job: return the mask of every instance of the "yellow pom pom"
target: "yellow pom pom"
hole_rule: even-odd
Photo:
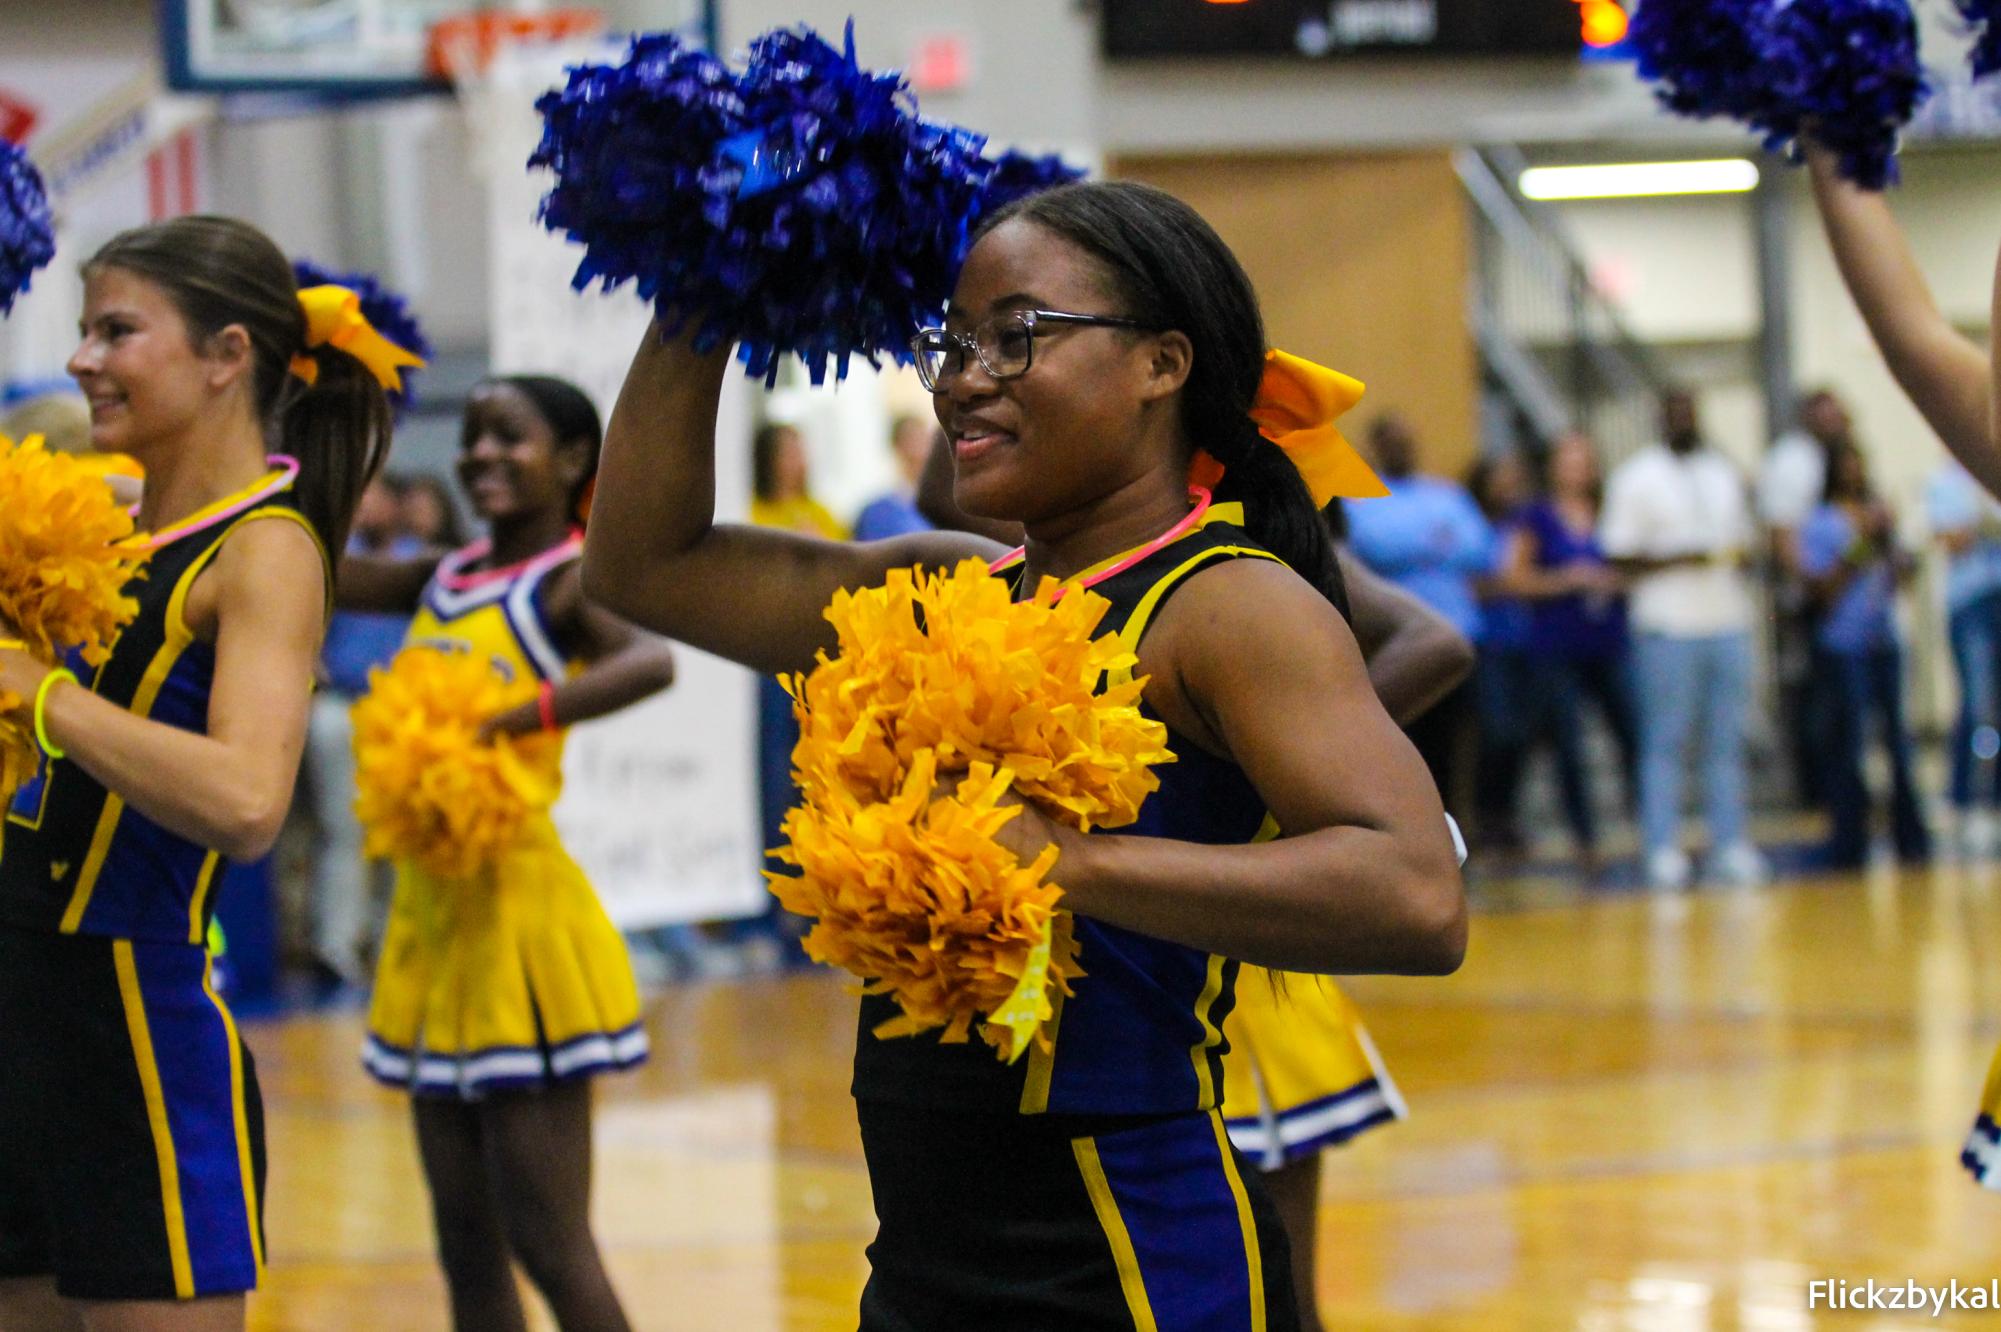
[[[131,516],[114,501],[99,472],[74,457],[48,451],[34,435],[18,445],[0,435],[0,622],[9,636],[19,636],[37,658],[53,665],[67,649],[77,648],[92,666],[103,664],[120,629],[137,613],[137,602],[124,589],[151,555],[145,540],[135,534]]]
[[[838,651],[808,674],[785,680],[802,732],[792,760],[807,799],[826,785],[842,787],[860,798],[886,799],[897,790],[917,751],[932,749],[940,774],[957,774],[980,762],[1008,770],[1018,792],[1053,818],[1082,830],[1131,824],[1144,798],[1159,786],[1151,766],[1172,760],[1163,724],[1143,717],[1138,706],[1144,678],[1100,690],[1108,671],[1129,671],[1136,659],[1113,634],[1092,638],[1110,603],[1081,588],[1060,596],[1057,582],[1046,579],[1031,601],[1017,603],[980,560],[967,560],[949,575],[893,571],[882,588],[837,593],[826,615],[837,631]]]
[[[1017,603],[981,561],[969,560],[947,575],[893,570],[884,587],[837,595],[827,612],[839,645],[808,674],[785,679],[802,733],[792,759],[804,801],[784,823],[789,845],[773,854],[800,869],[800,877],[772,876],[773,889],[790,910],[816,919],[806,951],[868,980],[868,992],[893,995],[903,1014],[875,1032],[887,1038],[944,1027],[944,1041],[965,1040],[974,1021],[1003,1059],[1017,1059],[1052,1012],[1052,990],[1081,974],[1053,882],[1054,847],[1025,867],[992,837],[1017,811],[1001,801],[1011,790],[1056,820],[1082,830],[1129,825],[1158,783],[1151,766],[1171,760],[1164,726],[1139,712],[1143,678],[1105,686],[1108,672],[1129,676],[1136,659],[1115,635],[1092,637],[1110,605],[1101,596],[1046,580],[1029,602]],[[931,800],[938,779],[962,774],[955,796]]]
[[[10,691],[0,689],[0,818],[16,792],[34,775],[39,758],[39,749],[32,731],[32,722],[26,717],[27,701]]]
[[[868,979],[867,992],[891,994],[902,1014],[875,1029],[884,1038],[943,1028],[945,1042],[966,1041],[975,1018],[1014,1010],[981,1026],[981,1035],[1010,1063],[1026,1051],[1029,1039],[1053,1011],[1049,990],[1079,975],[1067,929],[1054,929],[1061,889],[1044,879],[1057,857],[1053,846],[1026,867],[992,838],[1020,810],[1002,803],[1010,778],[978,763],[952,795],[932,800],[937,771],[930,751],[919,752],[899,791],[888,801],[861,802],[837,792],[789,811],[784,825],[789,844],[776,858],[799,867],[799,876],[769,875],[773,889],[788,909],[817,919],[804,944],[809,955]]]
[[[356,806],[369,855],[412,861],[438,877],[461,880],[475,875],[517,844],[530,817],[550,809],[560,790],[560,751],[552,736],[501,736],[482,744],[478,733],[484,721],[535,696],[533,682],[508,682],[485,658],[414,646],[399,653],[387,670],[371,671],[370,691],[353,708],[358,796]]]

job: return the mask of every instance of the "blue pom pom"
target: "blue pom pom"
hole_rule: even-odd
[[[2001,0],[1956,0],[1958,10],[1973,30],[1975,41],[1971,56],[1974,78],[1983,78],[2001,70]]]
[[[1036,156],[1010,151],[993,160],[985,185],[980,210],[982,215],[997,211],[1018,200],[1081,179],[1086,173],[1082,170],[1068,165],[1057,155]]]
[[[0,315],[9,312],[16,297],[29,288],[32,273],[47,265],[55,253],[52,217],[41,177],[20,146],[0,139]]]
[[[293,269],[297,285],[302,289],[323,285],[337,285],[355,292],[360,298],[362,314],[376,331],[400,348],[426,360],[432,356],[433,348],[404,296],[382,285],[374,276],[363,273],[343,273],[302,258],[294,260]],[[388,393],[396,416],[400,420],[414,399],[413,380],[421,371],[405,368],[401,373],[402,391]]]
[[[1911,119],[1929,92],[1917,52],[1917,27],[1907,0],[1647,0],[1635,16],[1630,38],[1638,54],[1641,77],[1660,83],[1659,97],[1672,111],[1694,117],[1727,116],[1759,131],[1772,151],[1795,144],[1805,129],[1839,156],[1841,173],[1867,188],[1880,189],[1897,179],[1897,132]]]
[[[735,342],[749,373],[774,383],[780,356],[798,355],[816,384],[824,382],[829,360],[842,378],[853,356],[909,362],[908,340],[918,328],[940,321],[973,223],[985,207],[1000,165],[983,157],[983,137],[921,120],[903,79],[859,67],[850,26],[845,49],[837,50],[806,28],[774,30],[753,43],[741,74],[668,35],[639,36],[620,65],[573,68],[566,87],[540,99],[545,134],[529,165],[551,168],[557,180],[541,207],[544,224],[585,247],[573,285],[610,290],[630,281],[671,336],[692,325],[699,350]]]

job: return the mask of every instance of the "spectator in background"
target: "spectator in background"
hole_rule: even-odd
[[[1481,617],[1476,581],[1492,571],[1495,551],[1494,533],[1467,491],[1455,482],[1417,473],[1417,441],[1407,422],[1393,413],[1373,421],[1369,434],[1377,470],[1391,494],[1348,507],[1351,549],[1363,563],[1444,616],[1463,637],[1478,639]],[[1473,801],[1470,789],[1475,736],[1471,724],[1475,686],[1463,683],[1407,731],[1432,773],[1449,811],[1464,824]]]
[[[766,422],[753,434],[753,492],[750,515],[752,523],[833,539],[845,539],[849,534],[825,507],[811,496],[804,440],[796,426]],[[795,797],[790,758],[799,736],[789,697],[773,676],[759,677],[759,784],[763,847],[783,845],[782,822]],[[744,947],[743,962],[754,970],[763,970],[778,962],[803,960],[795,943],[787,952],[781,948],[787,936],[803,932],[771,897],[762,916],[739,924],[733,931]]]
[[[423,550],[454,551],[468,544],[468,537],[448,484],[443,478],[430,474],[418,474],[402,482],[399,507],[399,527],[401,535],[416,543],[416,548]]]
[[[1684,755],[1694,741],[1703,748],[1701,787],[1707,807],[1711,852],[1706,868],[1709,875],[1736,884],[1759,884],[1769,875],[1765,860],[1749,839],[1747,825],[1745,735],[1752,695],[1752,600],[1744,569],[1754,538],[1743,479],[1734,466],[1705,443],[1694,395],[1679,388],[1662,395],[1663,440],[1630,457],[1611,476],[1598,534],[1605,553],[1629,579],[1641,739],[1639,785],[1646,876],[1656,887],[1679,888],[1690,881],[1690,864],[1680,840]]]
[[[1817,809],[1825,805],[1824,775],[1828,766],[1819,741],[1826,731],[1826,701],[1816,694],[1812,666],[1817,608],[1798,563],[1797,536],[1800,527],[1823,500],[1829,451],[1852,444],[1852,419],[1841,399],[1831,389],[1819,388],[1806,393],[1798,401],[1795,427],[1777,438],[1767,452],[1758,477],[1758,517],[1767,526],[1773,575],[1770,586],[1774,620],[1773,648],[1779,707],[1792,764],[1795,789],[1804,805]]]
[[[309,718],[306,755],[316,840],[313,850],[309,910],[314,979],[323,988],[365,983],[377,899],[385,898],[389,887],[388,866],[365,859],[363,831],[354,809],[356,786],[350,708],[369,687],[369,670],[387,665],[401,646],[409,624],[405,615],[340,610],[331,617],[321,654],[321,688],[315,693]],[[347,547],[347,554],[396,558],[420,553],[426,545],[399,531],[403,510],[403,482],[380,476],[368,485],[356,510]]]
[[[1525,846],[1517,821],[1519,788],[1524,767],[1541,730],[1531,704],[1537,693],[1534,678],[1540,666],[1531,655],[1531,609],[1502,579],[1489,577],[1479,582],[1482,599],[1475,682],[1478,709],[1479,745],[1477,804],[1479,849],[1505,858],[1521,855]],[[1519,454],[1511,451],[1479,459],[1468,476],[1468,488],[1503,551],[1518,540],[1521,512],[1530,497],[1529,474]]]
[[[769,422],[758,429],[753,437],[753,493],[750,516],[752,524],[789,530],[836,540],[848,539],[849,533],[810,493],[807,456],[802,435],[795,426]]]
[[[2001,756],[2001,507],[1958,462],[1948,462],[1931,478],[1926,491],[1927,512],[1934,537],[1947,553],[1945,596],[1949,617],[1949,637],[1959,685],[1960,706],[1951,737],[1950,798],[1959,815],[1960,836],[1967,852],[1983,855],[1992,849],[1995,831],[1991,818],[1979,817],[2001,804],[2001,780],[1997,780],[1997,756]]]
[[[929,530],[932,526],[918,509],[917,492],[938,431],[934,424],[914,415],[899,416],[892,425],[890,442],[898,471],[897,487],[867,504],[857,518],[854,534],[856,540],[871,541]]]
[[[1506,536],[1499,584],[1531,604],[1530,649],[1534,722],[1553,742],[1563,803],[1582,869],[1589,876],[1598,871],[1597,823],[1585,758],[1583,714],[1587,699],[1594,703],[1617,745],[1628,805],[1636,799],[1637,728],[1631,687],[1624,580],[1606,557],[1597,535],[1603,486],[1593,442],[1579,431],[1560,436],[1548,454],[1546,492],[1526,508]]]
[[[1824,499],[1798,531],[1799,563],[1820,610],[1815,645],[1816,687],[1827,700],[1828,799],[1833,831],[1824,852],[1830,868],[1854,869],[1867,863],[1869,845],[1869,797],[1861,768],[1870,715],[1879,718],[1892,776],[1892,832],[1897,855],[1908,864],[1928,861],[1932,846],[1912,776],[1910,746],[1902,711],[1901,651],[1894,616],[1897,587],[1915,570],[1915,562],[1897,546],[1894,520],[1888,508],[1874,495],[1860,450],[1852,444],[1831,450]]]

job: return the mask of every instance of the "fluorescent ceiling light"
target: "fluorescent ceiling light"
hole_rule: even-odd
[[[1761,174],[1752,160],[1734,159],[1529,168],[1522,173],[1519,184],[1524,196],[1538,201],[1740,193],[1756,188]]]

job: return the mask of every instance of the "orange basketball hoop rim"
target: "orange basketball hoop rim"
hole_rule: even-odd
[[[598,35],[607,27],[603,12],[592,8],[573,7],[530,12],[479,10],[449,16],[432,25],[428,34],[426,66],[430,76],[457,83],[484,73],[501,52],[511,47],[553,44]]]

